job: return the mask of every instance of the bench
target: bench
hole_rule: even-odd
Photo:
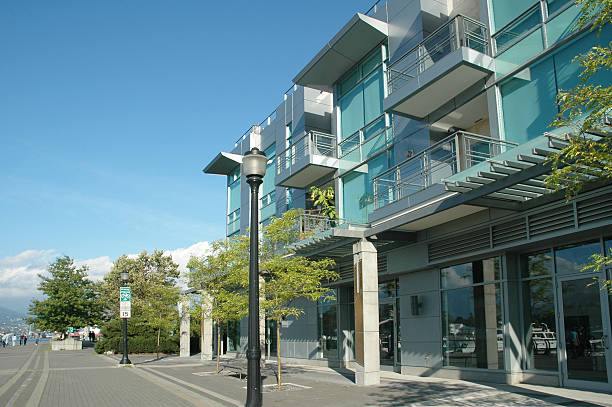
[[[220,367],[219,372],[221,372],[225,370],[236,373],[238,374],[240,379],[242,380],[242,376],[247,376],[248,364],[248,360],[243,357],[236,357],[228,359],[221,359],[219,363]],[[260,371],[263,371],[265,368],[265,361],[262,359],[260,359]]]

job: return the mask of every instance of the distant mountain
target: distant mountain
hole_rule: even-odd
[[[18,319],[23,319],[25,316],[25,314],[0,306],[0,322],[4,322],[17,320]]]

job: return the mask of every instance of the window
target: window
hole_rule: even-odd
[[[500,262],[497,257],[458,265],[441,269],[441,287],[443,344],[442,342],[444,366],[450,366],[470,368],[499,369],[504,369],[504,351],[502,307],[502,288],[500,278]]]
[[[241,187],[240,176],[240,166],[237,166],[227,177],[228,192],[227,213],[228,213],[227,220],[227,236],[229,236],[240,231],[240,226]]]
[[[270,145],[264,152],[268,158],[266,170],[261,189],[260,208],[260,219],[262,224],[271,217],[276,214],[276,190],[274,182],[276,173],[276,151],[275,144]]]
[[[359,130],[379,117],[382,113],[382,103],[384,95],[382,64],[382,55],[381,48],[377,48],[373,53],[340,80],[337,85],[337,89],[339,97],[338,103],[340,110],[341,138],[343,140],[347,138]]]
[[[320,299],[317,305],[318,321],[318,327],[319,349],[324,359],[338,359],[338,349],[337,308],[337,289],[333,290],[334,299]]]
[[[523,304],[523,337],[525,349],[525,369],[532,369],[554,371],[558,370],[557,355],[557,329],[555,317],[553,282],[552,278],[553,268],[553,263],[550,251],[530,254],[521,257],[522,294]]]

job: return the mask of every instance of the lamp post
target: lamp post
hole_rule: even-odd
[[[262,405],[260,366],[261,352],[259,340],[259,280],[258,249],[258,189],[262,182],[266,171],[267,157],[262,151],[254,147],[243,156],[243,172],[250,186],[251,196],[250,235],[249,289],[248,336],[247,361],[247,394],[246,407],[258,407]]]
[[[123,316],[122,320],[123,328],[123,356],[120,362],[121,365],[126,364],[132,364],[128,357],[128,351],[127,328],[127,318]],[[129,279],[129,272],[123,270],[120,274],[121,279],[123,284],[123,286],[127,286]]]

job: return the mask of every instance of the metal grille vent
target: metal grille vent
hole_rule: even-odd
[[[578,202],[577,205],[577,212],[578,222],[580,226],[591,223],[604,221],[607,220],[612,219],[612,200],[609,199],[609,196],[604,195]]]
[[[377,259],[378,274],[387,272],[387,255],[385,254],[378,254]]]
[[[343,280],[352,279],[353,277],[353,263],[351,262],[345,262],[343,263],[339,263],[338,266],[339,280]]]
[[[492,226],[493,245],[494,247],[519,241],[527,238],[526,222],[525,218],[520,218],[501,224]]]
[[[455,256],[479,250],[490,248],[490,239],[489,228],[483,228],[450,238],[428,244],[428,256],[430,262],[436,260],[448,257]]]
[[[569,228],[574,228],[574,215],[573,208],[570,204],[556,209],[555,210],[547,211],[529,216],[529,236],[534,237]]]

